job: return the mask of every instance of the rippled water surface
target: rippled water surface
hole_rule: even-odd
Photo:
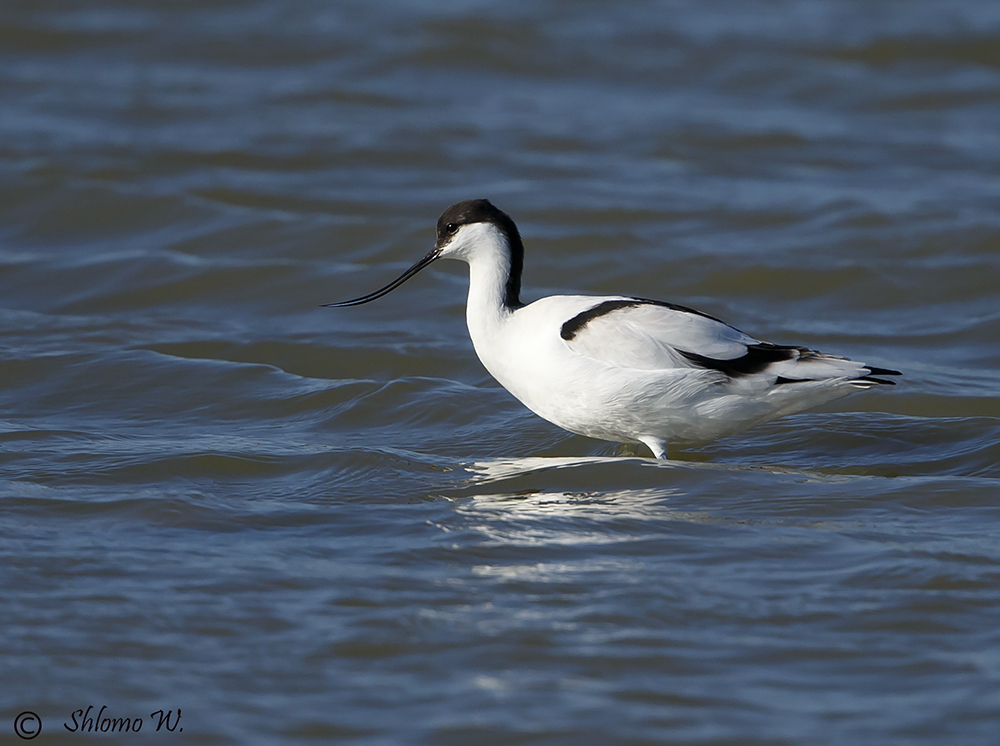
[[[71,714],[90,706],[145,722],[141,734],[89,734],[101,743],[616,744],[997,744],[1000,718],[1000,8],[994,1],[428,2],[6,0],[0,13],[0,621],[2,742],[23,710],[42,718],[39,744],[80,742]],[[806,345],[904,371],[901,383],[701,447],[674,447],[669,461],[568,434],[533,416],[491,380],[475,357],[464,326],[465,266],[442,262],[379,302],[356,309],[317,308],[380,287],[428,250],[441,209],[468,197],[488,197],[517,220],[526,241],[525,298],[561,292],[625,293],[691,304],[768,340]],[[155,732],[155,711],[181,709],[183,733]]]

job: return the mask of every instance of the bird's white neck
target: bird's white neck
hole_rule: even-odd
[[[494,334],[514,309],[506,305],[505,296],[509,273],[509,260],[499,260],[495,257],[483,257],[470,260],[470,281],[466,312],[468,328],[474,343],[478,349],[480,341],[485,341]]]
[[[483,224],[469,227],[478,229],[473,246],[461,257],[468,262],[470,269],[470,282],[466,313],[468,327],[474,344],[479,352],[483,348],[520,304],[515,294],[511,299],[511,272],[520,270],[511,267],[511,253],[505,237],[491,225]]]

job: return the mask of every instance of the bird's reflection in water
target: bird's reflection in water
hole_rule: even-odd
[[[556,546],[608,544],[649,540],[652,522],[661,522],[665,525],[676,522],[693,523],[714,522],[713,516],[706,512],[674,509],[669,501],[683,492],[677,486],[648,486],[622,489],[619,469],[626,464],[624,459],[604,457],[578,458],[531,458],[473,463],[466,468],[474,475],[469,486],[455,504],[456,514],[472,519],[466,527],[483,534],[489,542],[510,545],[547,545]],[[566,489],[566,481],[571,481],[582,489]],[[573,472],[574,479],[567,479],[567,472]],[[595,483],[594,488],[587,489],[587,482]],[[606,488],[597,487],[603,481]]]

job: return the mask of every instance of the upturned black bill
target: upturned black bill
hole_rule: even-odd
[[[377,299],[387,294],[434,261],[438,258],[440,254],[439,249],[435,248],[396,279],[384,287],[369,294],[347,301],[324,304],[320,307],[342,307],[360,305]]]

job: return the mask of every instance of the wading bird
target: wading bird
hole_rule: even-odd
[[[438,218],[435,248],[394,281],[368,295],[326,307],[356,306],[380,298],[438,259],[464,260],[471,268],[466,320],[475,351],[492,376],[531,411],[570,432],[607,441],[645,444],[658,459],[666,459],[668,441],[708,441],[872,387],[894,384],[882,376],[900,375],[898,371],[873,366],[798,346],[783,346],[756,339],[707,314],[678,304],[629,296],[550,296],[525,305],[519,300],[524,248],[514,220],[487,200],[478,198],[453,204]]]

